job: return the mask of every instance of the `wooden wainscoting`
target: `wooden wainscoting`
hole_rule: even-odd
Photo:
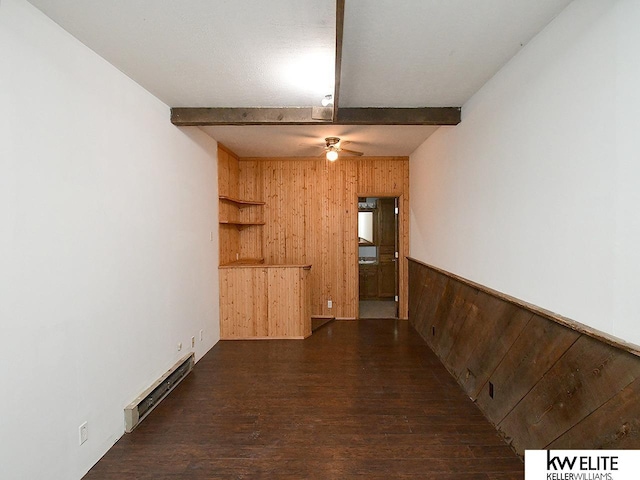
[[[516,452],[522,455],[525,449],[624,449],[640,449],[640,353],[636,347],[572,321],[436,268],[410,259],[409,264],[409,320],[465,391],[510,443]]]

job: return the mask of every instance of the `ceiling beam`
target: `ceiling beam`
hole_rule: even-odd
[[[171,121],[174,125],[181,126],[241,125],[296,125],[327,124],[332,122],[332,107],[295,107],[273,108],[181,108],[171,108]]]
[[[171,108],[171,122],[177,126],[268,125],[423,125],[457,125],[461,120],[461,107],[389,108],[338,108],[337,115],[332,122],[332,107],[239,108]]]
[[[339,108],[337,117],[334,121],[335,124],[344,125],[452,125],[457,125],[461,120],[461,107],[423,107],[421,108]]]
[[[339,104],[345,9],[345,0],[336,0],[335,75],[332,107],[232,108],[199,108],[179,107],[171,109],[171,122],[177,126],[270,125],[386,125],[457,125],[461,120],[461,107],[384,108],[340,108]]]
[[[333,110],[332,119],[337,119],[339,104],[339,98],[341,75],[342,52],[343,48],[344,17],[345,13],[345,0],[336,0],[336,33],[335,56],[335,74],[333,98]]]

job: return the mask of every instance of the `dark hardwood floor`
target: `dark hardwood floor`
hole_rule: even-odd
[[[289,479],[388,479],[395,478],[511,480],[523,478],[523,463],[502,440],[407,321],[397,320],[332,321],[304,341],[221,341],[196,365],[194,370],[143,422],[133,433],[123,436],[87,475],[86,479],[210,479],[278,478]]]

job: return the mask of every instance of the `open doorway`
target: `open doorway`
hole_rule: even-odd
[[[398,318],[398,197],[359,197],[358,202],[358,250],[359,286],[359,318]]]

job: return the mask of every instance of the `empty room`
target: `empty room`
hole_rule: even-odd
[[[640,333],[637,293],[640,288],[640,55],[640,3],[636,0],[283,0],[193,1],[0,0],[0,320],[2,391],[0,398],[0,479],[57,479],[417,478],[498,480],[523,479],[534,452],[571,450],[631,452],[640,448]]]

